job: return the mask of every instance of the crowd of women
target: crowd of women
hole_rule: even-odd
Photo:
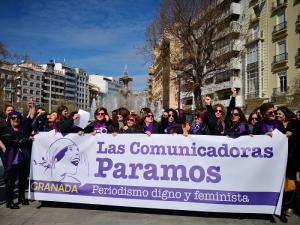
[[[277,129],[286,135],[289,141],[288,158],[286,177],[291,180],[297,183],[296,175],[300,170],[300,151],[299,147],[300,133],[300,111],[294,113],[286,107],[281,107],[275,108],[272,103],[265,103],[251,113],[247,119],[242,110],[235,105],[236,89],[232,87],[232,94],[229,106],[225,109],[224,105],[218,104],[212,105],[212,100],[208,95],[203,100],[205,107],[201,109],[196,109],[194,113],[194,118],[192,122],[188,123],[184,112],[181,108],[176,110],[171,108],[164,110],[158,122],[154,119],[155,117],[150,108],[142,108],[140,112],[134,112],[122,107],[113,111],[110,116],[105,107],[98,108],[94,113],[94,120],[87,126],[83,129],[75,125],[74,121],[78,120],[80,116],[75,112],[69,113],[67,106],[61,106],[55,111],[47,113],[45,109],[41,107],[36,109],[33,101],[28,102],[28,115],[22,115],[14,109],[13,105],[6,105],[4,112],[4,117],[1,122],[0,127],[0,155],[5,169],[6,201],[6,207],[13,209],[18,209],[20,204],[26,205],[30,203],[25,197],[25,192],[27,185],[27,179],[29,175],[31,145],[36,133],[54,130],[63,133],[77,133],[81,135],[88,133],[93,135],[107,133],[114,135],[130,133],[144,133],[145,135],[158,134],[181,134],[185,136],[192,135],[223,135],[233,138],[237,138],[244,135],[258,135],[265,134],[272,137],[272,131]],[[283,211],[280,219],[285,222],[287,221],[285,216],[290,214],[297,208],[298,200],[294,190],[285,193],[284,198]],[[14,202],[14,194],[15,182],[18,177],[18,204]]]

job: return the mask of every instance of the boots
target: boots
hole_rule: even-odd
[[[12,209],[19,209],[19,206],[12,201],[6,201],[6,207]]]
[[[18,204],[27,205],[29,205],[29,203],[28,199],[25,198],[25,194],[20,194],[18,198]]]

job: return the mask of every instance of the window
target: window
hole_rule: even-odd
[[[37,88],[40,88],[40,84],[38,82],[36,85]]]
[[[27,86],[28,84],[28,82],[27,81],[23,81],[23,85]]]
[[[34,79],[34,75],[32,73],[30,76],[30,79]]]
[[[30,87],[33,87],[34,85],[34,83],[32,82],[30,82]]]
[[[280,11],[277,16],[277,22],[278,26],[279,24],[283,24],[285,21],[285,11]]]
[[[36,98],[36,102],[40,102],[40,99],[38,98]]]
[[[36,91],[36,95],[40,95],[40,91]]]
[[[39,80],[40,80],[40,76],[37,76],[36,79]]]
[[[27,96],[23,96],[23,101],[27,101]]]
[[[287,91],[287,74],[285,70],[284,72],[282,72],[278,74],[279,78],[280,86],[280,92],[282,93],[286,93]]]
[[[258,73],[258,69],[256,70],[248,71],[247,74],[247,93],[248,97],[259,97],[259,86]]]
[[[253,63],[258,62],[258,47],[257,43],[256,43],[252,45],[247,48],[247,64],[249,64]]]
[[[34,94],[34,91],[32,90],[30,90],[30,94]]]
[[[28,90],[27,89],[23,89],[23,93],[27,94],[28,92]]]

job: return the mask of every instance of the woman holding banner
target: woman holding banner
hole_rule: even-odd
[[[168,120],[167,125],[163,132],[166,134],[183,134],[183,131],[180,123],[179,122],[177,111],[171,108],[169,109],[168,110]]]
[[[151,112],[147,112],[142,115],[142,119],[143,123],[142,124],[143,132],[149,136],[152,134],[158,134],[159,132],[159,127],[158,123],[154,120],[154,116],[152,112],[150,111]]]
[[[296,186],[297,178],[296,180],[297,166],[297,160],[296,156],[297,148],[297,137],[296,139],[297,131],[297,121],[292,118],[295,118],[295,114],[286,107],[279,107],[276,112],[277,120],[281,122],[282,123],[284,128],[284,132],[288,138],[288,157],[286,175],[286,179],[290,181],[288,182],[293,182],[296,188]],[[284,210],[287,215],[291,215],[296,205],[295,190],[285,190],[284,203],[283,201]]]
[[[110,133],[112,132],[112,128],[111,121],[108,115],[107,109],[103,107],[96,109],[94,115],[95,121],[91,122],[84,130],[84,133],[91,133],[92,135],[106,133]]]
[[[27,185],[27,179],[29,174],[30,162],[30,145],[31,140],[30,136],[31,132],[31,117],[27,117],[22,124],[23,117],[19,112],[13,111],[8,114],[8,119],[7,124],[8,126],[6,132],[2,136],[6,147],[4,168],[5,170],[5,179],[6,203],[6,207],[12,209],[17,209],[20,207],[13,202],[15,182],[18,176],[19,181],[18,184],[19,194],[18,198],[19,202],[24,205],[29,205],[28,201],[25,197],[25,192]]]

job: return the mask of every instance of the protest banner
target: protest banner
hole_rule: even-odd
[[[40,133],[35,138],[32,151],[29,198],[37,200],[82,203],[119,206],[215,212],[280,214],[283,184],[287,159],[287,138],[276,129],[271,137],[265,135],[253,136],[244,136],[234,139],[221,136],[212,136],[190,135],[186,137],[179,135],[154,135],[148,136],[144,134],[119,134],[115,136],[109,134],[89,135],[69,134],[65,136],[54,132]]]

